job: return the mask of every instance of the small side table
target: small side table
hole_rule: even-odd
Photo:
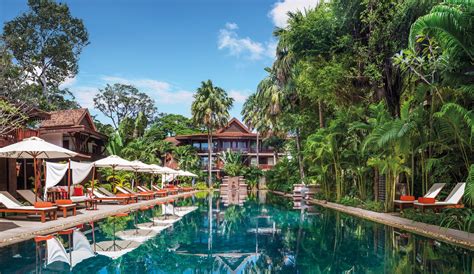
[[[97,210],[98,201],[99,200],[91,198],[93,199],[91,199],[85,200],[86,211],[87,210]]]

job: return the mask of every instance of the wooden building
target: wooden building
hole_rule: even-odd
[[[243,157],[243,164],[257,166],[263,170],[269,169],[275,165],[279,156],[272,147],[262,145],[262,141],[260,138],[258,153],[259,162],[257,164],[257,134],[252,132],[242,123],[237,119],[233,117],[226,126],[213,133],[213,149],[212,153],[214,162],[212,168],[214,172],[220,172],[224,165],[216,160],[219,153],[227,151],[232,151],[241,153]],[[208,142],[206,133],[197,133],[199,134],[179,135],[165,139],[173,143],[178,146],[181,145],[191,145],[196,149],[201,159],[201,166],[203,170],[207,170],[208,162]],[[167,165],[173,168],[177,168],[171,158],[167,158]]]
[[[83,160],[94,161],[103,157],[107,140],[107,136],[97,131],[97,129],[87,108],[79,108],[81,109],[62,110],[48,113],[50,114],[50,119],[42,121],[42,122],[39,128],[40,138],[51,143],[79,153],[79,155],[75,160]]]

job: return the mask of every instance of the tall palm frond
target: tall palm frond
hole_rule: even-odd
[[[464,51],[472,60],[474,57],[474,2],[471,0],[447,0],[432,9],[430,13],[417,19],[411,26],[409,37],[409,45],[414,49],[419,36],[425,34],[436,37],[439,43],[447,50],[453,53],[459,50]]]

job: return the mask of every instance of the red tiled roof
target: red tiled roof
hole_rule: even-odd
[[[44,128],[49,127],[55,127],[72,126],[79,125],[82,119],[88,110],[85,108],[82,108],[78,109],[62,110],[58,111],[50,112],[51,118],[42,122],[40,126],[40,127]]]
[[[179,142],[175,137],[168,137],[163,140],[171,143],[172,143],[176,145],[180,143]]]

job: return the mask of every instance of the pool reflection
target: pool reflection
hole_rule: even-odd
[[[174,202],[174,209],[163,206],[131,213],[127,216],[113,216],[91,225],[86,225],[81,229],[99,255],[85,260],[74,267],[73,272],[130,273],[155,272],[166,273],[268,273],[276,272],[329,273],[473,273],[473,253],[466,249],[425,238],[319,207],[301,206],[296,210],[292,201],[270,193],[258,192],[245,195],[246,200],[229,203],[228,197],[221,197],[217,194],[198,193],[192,197]],[[0,273],[29,272],[69,272],[69,266],[53,268],[35,260],[35,245],[31,240],[20,244],[0,249]],[[100,252],[115,252],[112,257]],[[197,209],[187,214],[183,212],[191,209]]]

